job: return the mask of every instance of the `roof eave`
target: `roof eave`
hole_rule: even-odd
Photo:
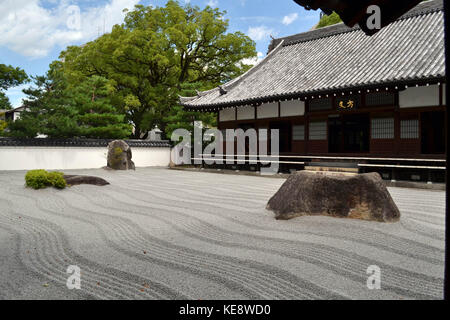
[[[241,81],[247,77],[258,69],[272,56],[284,45],[284,39],[277,45],[277,47],[269,53],[258,63],[241,75],[225,84],[217,87],[213,89],[206,91],[198,92],[196,97],[185,97],[179,96],[180,103],[183,107],[188,105],[185,103],[196,100],[206,95],[215,91],[219,91],[224,90],[227,92],[231,90],[234,87]]]
[[[445,76],[437,76],[439,77],[434,77],[415,79],[404,79],[397,81],[390,81],[347,87],[324,89],[305,92],[293,92],[285,94],[273,95],[249,99],[213,104],[201,105],[197,105],[182,104],[183,107],[191,111],[203,111],[208,110],[215,112],[226,108],[250,105],[257,106],[264,103],[276,102],[281,100],[304,99],[316,95],[334,94],[338,92],[346,92],[368,90],[376,89],[382,87],[386,87],[391,90],[401,90],[400,86],[411,86],[442,83],[445,83],[446,79]]]

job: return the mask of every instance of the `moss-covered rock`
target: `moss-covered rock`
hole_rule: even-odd
[[[132,154],[131,149],[125,141],[121,140],[116,140],[111,142],[108,146],[107,167],[114,170],[134,170],[135,166],[132,160]]]

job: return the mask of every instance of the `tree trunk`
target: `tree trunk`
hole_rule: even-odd
[[[132,139],[140,139],[141,131],[139,127],[135,126],[134,134],[132,135]]]

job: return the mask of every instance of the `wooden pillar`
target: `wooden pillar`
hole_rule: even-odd
[[[394,146],[395,150],[394,151],[396,155],[399,155],[400,151],[400,145],[401,141],[400,134],[400,114],[398,110],[396,109],[394,112]]]
[[[450,1],[444,1],[444,5],[445,35],[445,45],[447,56],[450,52]],[[450,260],[450,248],[446,240],[445,260],[446,260],[444,276],[444,299],[447,300],[450,298],[450,287],[449,270],[448,263]],[[450,218],[449,210],[450,202],[449,187],[450,179],[450,175],[449,171],[447,167],[446,174],[446,234],[447,240],[449,236]],[[448,127],[449,119],[449,113],[446,109],[445,114],[446,142],[446,167],[450,161],[448,146],[449,142],[450,143]],[[446,90],[446,100],[450,96],[449,83],[448,78],[449,80],[448,74],[446,77],[447,81]],[[446,59],[446,69],[450,71],[450,59]]]
[[[309,108],[308,103],[305,99],[305,112],[304,116],[305,130],[305,140],[304,138],[305,145],[304,149],[305,151],[305,155],[307,155],[309,151],[308,149],[309,143]]]

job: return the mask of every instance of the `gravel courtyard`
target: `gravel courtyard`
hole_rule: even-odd
[[[33,190],[24,188],[24,172],[0,172],[0,299],[291,299],[443,299],[445,192],[395,188],[389,189],[402,214],[400,222],[392,224],[324,217],[302,217],[287,221],[276,221],[271,212],[265,210],[266,203],[285,180],[279,179],[145,168],[130,172],[112,172],[101,170],[64,171],[70,173],[102,176],[112,184],[106,187],[76,186],[61,191],[53,189]],[[381,290],[368,290],[366,269],[373,264],[381,268]],[[69,275],[66,271],[71,264],[81,268],[81,290],[70,290],[65,286]]]

